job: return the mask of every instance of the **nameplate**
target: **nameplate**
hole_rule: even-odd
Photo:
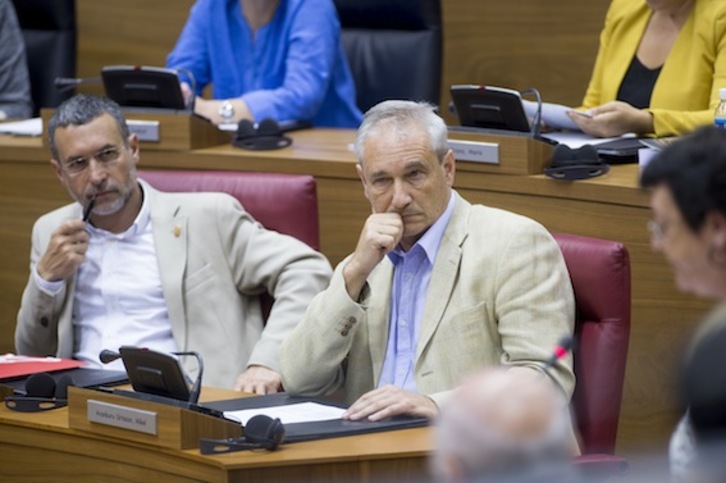
[[[448,139],[449,148],[453,151],[456,160],[477,162],[491,164],[499,164],[499,145],[495,143],[473,141],[457,140]]]
[[[131,133],[135,133],[140,141],[151,142],[160,142],[160,121],[142,120],[127,120],[127,124]]]
[[[87,402],[87,414],[88,420],[95,423],[113,426],[133,431],[156,435],[157,433],[157,413],[90,399]]]

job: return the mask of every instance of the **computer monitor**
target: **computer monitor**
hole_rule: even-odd
[[[461,125],[467,127],[503,130],[521,132],[530,132],[531,127],[523,108],[521,95],[518,91],[497,87],[473,85],[453,85],[450,89],[451,96]]]
[[[186,108],[183,94],[181,89],[179,76],[177,70],[155,67],[118,65],[103,67],[101,75],[107,96],[123,107],[167,108],[166,109],[182,110]]]

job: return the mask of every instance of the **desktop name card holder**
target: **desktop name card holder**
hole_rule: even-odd
[[[467,171],[471,171],[515,175],[525,175],[542,174],[545,167],[549,166],[552,157],[553,145],[529,136],[516,133],[497,132],[484,130],[450,127],[448,135],[449,147],[453,150],[457,161],[471,161],[467,166]]]
[[[233,133],[222,131],[212,123],[188,111],[178,111],[166,109],[144,108],[122,108],[129,125],[131,132],[136,132],[141,142],[142,150],[179,151],[185,151],[231,143]],[[49,146],[47,133],[49,121],[53,114],[53,109],[44,108],[40,110],[43,123],[43,143],[47,150]]]
[[[238,423],[183,408],[151,401],[131,398],[101,391],[71,387],[68,393],[69,428],[110,437],[161,447],[183,450],[197,448],[201,438],[221,439],[242,437],[242,426]]]
[[[525,114],[520,93],[510,89],[489,86],[471,85],[454,85],[449,89],[461,126],[449,127],[449,146],[454,152],[457,160],[477,162],[466,168],[475,171],[522,175],[541,174],[552,159],[553,146],[540,138],[537,118],[531,125]]]

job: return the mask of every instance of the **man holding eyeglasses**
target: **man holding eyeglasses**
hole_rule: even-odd
[[[294,238],[263,229],[230,195],[203,193],[160,193],[135,176],[140,154],[138,138],[129,131],[118,104],[97,96],[78,95],[59,106],[51,120],[48,131],[54,171],[75,202],[41,217],[33,227],[30,277],[21,302],[15,337],[18,354],[74,358],[99,365],[99,352],[104,349],[116,350],[123,345],[144,347],[163,352],[198,351],[206,361],[204,384],[265,394],[281,389],[277,355],[279,342],[301,319],[311,298],[326,286],[331,270],[326,258]],[[258,294],[267,291],[276,299],[264,329]],[[197,367],[192,363],[187,370],[193,375]]]

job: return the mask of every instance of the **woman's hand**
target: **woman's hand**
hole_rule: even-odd
[[[585,112],[591,116],[585,116],[576,112],[568,112],[567,115],[586,133],[596,137],[616,137],[627,133],[644,134],[652,133],[654,129],[652,116],[648,111],[635,108],[627,103],[620,101],[612,101]]]

